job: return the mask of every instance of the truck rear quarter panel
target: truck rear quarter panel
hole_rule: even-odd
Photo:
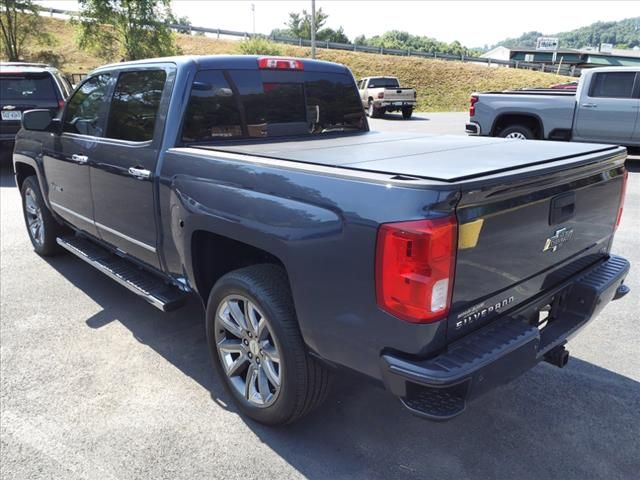
[[[479,94],[480,99],[475,105],[475,114],[471,120],[480,123],[483,136],[494,134],[494,128],[501,116],[519,114],[537,118],[543,127],[544,138],[548,138],[551,132],[558,129],[572,129],[574,113],[576,100],[574,96],[550,96],[546,98],[539,95],[524,95],[492,94]]]
[[[318,175],[303,169],[274,167],[266,163],[236,160],[202,150],[177,148],[169,150],[164,156],[160,186],[160,214],[163,218],[164,256],[167,268],[172,275],[184,275],[192,281],[194,269],[190,246],[194,232],[205,231],[251,245],[276,257],[286,267],[302,334],[310,348],[324,358],[337,364],[347,365],[370,376],[380,377],[378,361],[382,349],[386,347],[417,355],[424,355],[445,345],[445,322],[428,325],[410,324],[385,313],[376,306],[374,272],[377,229],[380,223],[415,219],[451,213],[457,200],[457,193],[449,187],[443,190],[401,187],[393,182],[373,182],[346,176]]]

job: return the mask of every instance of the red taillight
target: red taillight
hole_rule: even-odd
[[[65,108],[64,107],[65,103],[65,101],[61,99],[59,100],[58,101],[58,105],[59,109]]]
[[[262,57],[258,59],[258,67],[261,69],[293,70],[303,70],[304,66],[302,61],[295,59],[286,58],[270,57]]]
[[[377,98],[379,99],[383,99],[384,97],[384,92],[380,92],[377,94]]]
[[[457,234],[457,222],[455,216],[397,223],[384,224],[379,228],[377,240],[376,263],[376,292],[378,305],[387,312],[404,320],[416,323],[430,323],[441,319],[447,315],[450,305],[455,262]]]
[[[469,116],[472,117],[475,115],[475,105],[478,101],[480,99],[476,96],[471,96],[470,99],[470,105],[469,112]]]
[[[622,185],[621,194],[615,228],[616,230],[620,224],[623,211],[624,204],[627,184],[628,180],[628,172],[629,171],[625,170],[623,176],[623,181]]]

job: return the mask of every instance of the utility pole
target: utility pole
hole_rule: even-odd
[[[256,32],[255,23],[255,5],[253,2],[251,5],[252,16],[253,32],[254,37]]]
[[[315,37],[316,29],[316,25],[315,4],[315,0],[311,0],[311,5],[312,3],[311,10],[311,58],[315,59],[316,53]]]

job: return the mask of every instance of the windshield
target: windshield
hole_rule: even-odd
[[[398,88],[399,86],[398,80],[395,78],[370,78],[368,88]]]
[[[365,131],[367,126],[359,96],[352,77],[346,74],[318,72],[247,70],[206,70],[198,72],[194,81],[182,131],[182,141],[188,143],[226,139],[251,138],[264,138],[294,135],[317,135],[340,131]]]
[[[42,74],[4,74],[0,75],[0,98],[4,101],[14,101],[27,102],[35,100],[52,100],[55,102],[57,98],[51,76],[46,73]]]

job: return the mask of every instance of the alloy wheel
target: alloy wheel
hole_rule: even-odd
[[[279,350],[267,318],[251,300],[241,295],[231,295],[224,298],[217,308],[215,319],[215,336],[217,352],[224,371],[235,391],[251,405],[262,408],[272,405],[278,397],[281,388],[282,370]]]
[[[523,133],[519,132],[515,131],[517,132],[512,132],[505,136],[505,138],[510,139],[526,140],[527,138]]]
[[[38,246],[42,246],[44,242],[44,223],[41,209],[38,205],[35,192],[31,188],[27,188],[25,195],[25,207],[29,232],[32,239]]]

